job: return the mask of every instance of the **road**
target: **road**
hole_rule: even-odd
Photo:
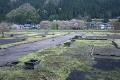
[[[65,41],[70,39],[77,35],[82,35],[86,33],[87,32],[81,32],[77,33],[69,34],[67,35],[58,37],[44,40],[36,42],[25,44],[22,45],[9,48],[0,50],[0,66],[4,66],[6,64],[10,62],[12,62],[18,59],[19,58],[23,57],[31,53],[33,53],[42,49],[43,49],[53,46],[57,45],[61,43],[65,42]],[[53,40],[54,38],[54,42]]]

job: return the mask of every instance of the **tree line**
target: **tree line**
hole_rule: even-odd
[[[10,0],[0,0],[0,22],[5,21],[21,24],[30,23],[34,24],[38,23],[43,20],[69,20],[74,18],[78,19],[95,18],[104,18],[106,19],[111,18],[115,18],[119,16],[120,16],[120,0],[60,0],[60,1],[57,5],[52,2],[52,1],[47,4],[44,4],[46,0],[19,0],[15,2],[10,2]]]

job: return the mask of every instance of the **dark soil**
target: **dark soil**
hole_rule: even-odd
[[[35,36],[23,36],[21,37],[28,38],[33,37]]]
[[[94,49],[93,55],[97,55],[106,56],[114,56],[119,57],[120,55],[120,49],[118,49],[113,46],[104,46],[106,47],[102,46],[104,47],[100,46],[96,46]]]
[[[14,66],[18,64],[20,62],[16,61],[15,61],[13,62],[8,63],[4,66]],[[3,67],[3,66],[2,65],[2,67]]]
[[[76,70],[72,71],[66,79],[67,80],[100,80],[98,79],[107,80],[119,80],[118,77],[115,77],[120,75],[119,74],[115,76],[115,75],[112,75],[108,72],[111,71],[117,71],[115,70],[120,69],[120,59],[116,59],[106,58],[107,57],[103,58],[98,58],[96,56],[94,60],[96,61],[96,65],[95,63],[92,67],[94,68],[92,68],[93,70],[96,69],[102,70],[106,72],[107,73],[98,72],[100,71],[87,72]],[[90,78],[87,77],[88,75],[89,77]]]
[[[4,34],[7,35],[11,35],[16,36],[23,35],[25,34]]]
[[[54,34],[45,34],[48,35],[56,35]]]
[[[38,35],[28,36],[22,36],[27,38],[30,37],[41,36],[52,35],[54,34],[36,34]]]
[[[39,36],[50,35],[56,35],[54,34],[39,34],[34,36]]]
[[[38,35],[33,35],[36,36],[44,36],[46,34],[36,34]]]
[[[86,78],[86,75],[89,73],[86,72],[75,70],[73,71],[72,71],[66,79],[67,80],[88,80],[90,79]]]
[[[104,58],[95,58],[95,60],[97,63],[91,67],[96,68],[102,70],[117,70],[115,69],[120,68],[120,59],[116,59]]]
[[[8,44],[12,43],[21,42],[23,40],[21,39],[0,39],[0,45]]]

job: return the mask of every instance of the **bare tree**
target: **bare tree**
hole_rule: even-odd
[[[2,35],[3,38],[4,36],[4,32],[10,32],[10,28],[9,30],[8,26],[4,25],[0,25],[0,32]]]

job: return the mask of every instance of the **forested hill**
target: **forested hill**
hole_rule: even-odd
[[[82,18],[88,16],[94,18],[114,18],[120,16],[120,0],[0,0],[0,21],[7,20],[12,22],[16,22],[22,24],[26,22],[35,23],[37,23],[41,21],[42,20],[55,20],[53,19],[68,20],[74,18]],[[21,6],[27,7],[29,3],[29,8],[33,7],[31,8],[35,10],[33,13],[31,11],[32,15],[38,15],[36,16],[35,17],[35,21],[34,21],[29,20],[34,18],[34,17],[28,19],[29,16],[25,15],[23,16],[24,13],[23,14],[22,9],[25,13],[25,11],[29,11],[27,10],[23,10]],[[18,20],[23,20],[23,18],[25,22],[18,22]],[[16,13],[20,12],[17,10],[20,10],[21,13],[19,14]],[[12,13],[16,14],[15,15],[10,14]],[[27,3],[27,6],[24,5]]]

